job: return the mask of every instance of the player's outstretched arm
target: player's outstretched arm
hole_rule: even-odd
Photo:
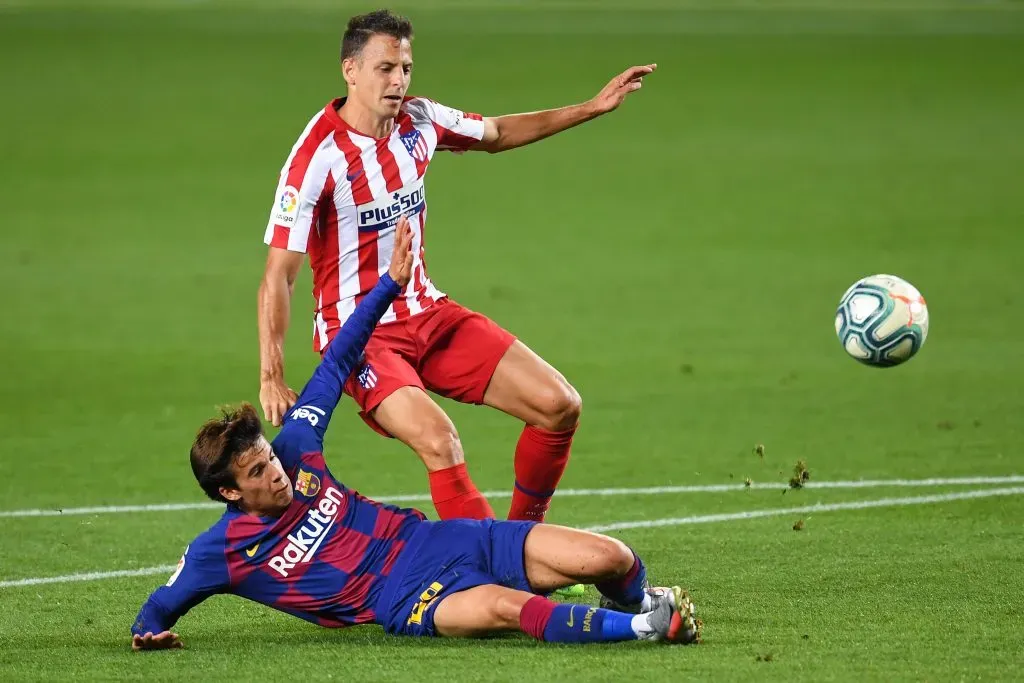
[[[295,407],[278,436],[274,440],[275,452],[284,459],[307,451],[320,449],[331,415],[341,397],[345,382],[357,364],[376,325],[394,299],[408,284],[411,279],[413,257],[411,228],[407,217],[403,215],[397,223],[395,242],[389,269],[347,319],[328,347],[321,362],[295,403]]]
[[[356,365],[374,328],[394,299],[410,282],[413,262],[411,229],[407,215],[403,215],[398,219],[394,245],[388,272],[380,278],[377,284],[349,317],[329,346],[325,354],[322,365],[334,367],[343,384]],[[339,398],[342,386],[338,386]]]
[[[641,88],[644,75],[651,74],[657,67],[656,63],[640,66],[633,66],[614,78],[593,98],[584,103],[543,111],[484,118],[484,136],[470,149],[495,153],[523,146],[563,131],[618,108],[629,94]]]
[[[228,572],[221,553],[217,553],[217,546],[211,546],[198,539],[187,548],[175,571],[166,584],[156,589],[142,606],[131,627],[131,646],[134,651],[180,648],[182,644],[178,634],[170,630],[184,614],[210,596],[223,592],[228,588]]]

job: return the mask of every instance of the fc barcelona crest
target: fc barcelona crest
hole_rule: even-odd
[[[305,496],[312,497],[316,495],[320,489],[321,485],[320,480],[316,475],[310,472],[300,469],[296,480],[295,487],[296,491]]]

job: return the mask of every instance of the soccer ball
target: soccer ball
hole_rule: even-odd
[[[848,355],[865,364],[878,367],[887,367],[901,364],[915,355],[926,341],[929,325],[928,309],[925,300],[917,289],[905,280],[892,275],[878,274],[859,280],[844,293],[836,313],[835,328],[840,341]]]

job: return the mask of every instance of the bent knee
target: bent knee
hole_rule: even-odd
[[[592,550],[594,557],[594,573],[609,576],[622,576],[629,572],[635,562],[632,550],[619,540],[605,536],[596,536],[593,543]]]
[[[575,428],[580,418],[582,410],[582,399],[574,387],[566,382],[558,382],[551,387],[544,389],[537,397],[538,408],[542,417],[540,423],[536,426],[549,431],[565,431]]]
[[[423,429],[409,445],[415,450],[430,471],[453,466],[462,463],[464,459],[460,438],[453,425],[449,423],[432,423]]]

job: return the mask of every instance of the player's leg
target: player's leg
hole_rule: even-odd
[[[555,490],[568,463],[572,441],[582,407],[580,396],[569,382],[554,368],[521,342],[517,341],[508,350],[496,367],[484,397],[484,403],[523,420],[526,424],[516,446],[514,463],[515,485],[508,518],[543,521]]]
[[[653,611],[635,614],[578,604],[560,604],[527,592],[488,583],[442,597],[432,613],[433,631],[438,635],[452,637],[479,637],[502,631],[518,630],[544,642],[577,643],[615,642],[634,640],[661,640],[686,644],[699,641],[699,629],[694,619],[688,596],[678,588],[671,589],[668,597]]]
[[[523,563],[529,585],[538,592],[546,592],[573,583],[594,584],[603,597],[601,607],[595,614],[601,622],[607,614],[626,613],[649,617],[647,621],[638,619],[630,623],[638,635],[684,643],[698,642],[700,635],[700,626],[694,615],[694,608],[687,593],[679,588],[650,588],[641,558],[621,541],[604,535],[560,526],[540,524],[530,530],[523,545]]]
[[[540,543],[526,543],[539,525],[526,522],[456,520],[444,522],[424,522],[398,557],[378,599],[377,615],[388,633],[418,636],[441,635],[468,637],[517,628],[537,638],[557,642],[587,642],[655,638],[678,639],[687,632],[679,626],[685,616],[692,621],[692,609],[683,592],[677,592],[653,611],[636,615],[581,605],[558,605],[532,592],[526,563],[540,567],[533,573],[552,584],[576,576],[618,578],[628,575],[624,547],[595,543],[596,536],[539,535]],[[552,554],[548,544],[559,540],[573,544],[577,550],[575,558],[560,555],[545,562],[535,556],[539,553]],[[574,558],[577,568],[569,566]]]
[[[557,604],[545,598],[523,591],[492,584],[478,586],[445,596],[434,609],[433,626],[438,635],[454,637],[478,637],[501,631],[520,630],[540,640],[565,643],[610,642],[652,637],[655,631],[647,614],[635,615],[575,604]]]
[[[562,375],[490,319],[448,300],[436,305],[417,334],[425,350],[420,368],[422,377],[428,388],[444,396],[466,403],[489,404],[528,423],[517,444],[515,460],[516,486],[509,518],[542,521],[552,493],[566,466],[573,433],[580,414],[581,402],[578,394]]]
[[[509,588],[494,584],[478,586],[446,596],[442,599],[434,610],[433,621],[435,630],[438,635],[453,637],[478,637],[501,631],[516,630],[520,628],[520,616],[523,606],[536,596],[528,592]]]
[[[422,380],[405,357],[393,348],[372,338],[365,352],[364,362],[354,370],[344,389],[360,406],[362,416],[369,426],[382,435],[397,438],[416,452],[427,469],[432,498],[438,515],[443,519],[466,517],[478,519],[494,516],[490,506],[474,485],[467,472],[460,440],[452,422],[440,407],[426,394]],[[394,343],[404,343],[404,339],[393,339]]]
[[[460,518],[482,519],[495,517],[492,508],[473,483],[466,468],[461,441],[453,423],[444,411],[419,386],[404,386],[385,397],[371,413],[372,418],[387,432],[413,449],[427,468],[431,498],[441,520]]]
[[[621,605],[641,607],[649,597],[646,592],[647,579],[645,566],[638,556],[626,545],[617,539],[590,532],[554,525],[535,525],[526,536],[523,554],[526,576],[531,588],[541,593],[548,593],[558,588],[575,583],[594,584],[602,594]]]

